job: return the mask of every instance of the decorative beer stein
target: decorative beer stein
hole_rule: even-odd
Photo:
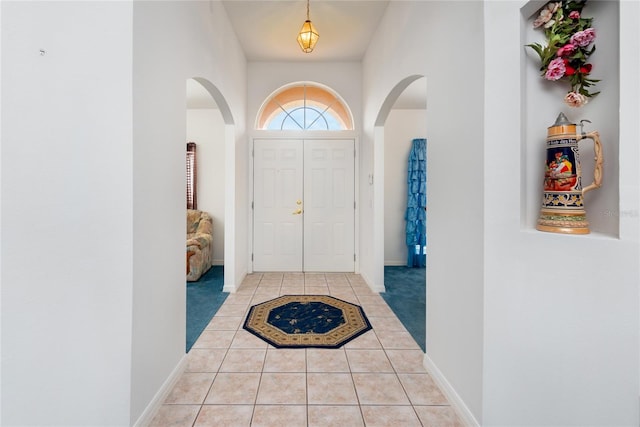
[[[570,234],[586,234],[590,232],[584,205],[584,194],[591,190],[601,186],[603,161],[602,151],[599,133],[595,131],[587,133],[576,134],[576,124],[570,122],[564,114],[560,113],[553,125],[549,127],[547,136],[543,202],[536,228],[541,231]],[[594,183],[582,188],[578,142],[583,139],[592,139],[594,143],[595,160]],[[583,120],[580,124],[582,129],[582,122],[589,120]]]

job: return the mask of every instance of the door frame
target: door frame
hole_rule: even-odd
[[[246,220],[247,228],[248,247],[247,261],[248,259],[247,273],[254,273],[252,255],[254,251],[253,209],[254,191],[254,145],[256,139],[275,139],[310,140],[314,139],[331,140],[336,140],[353,139],[355,153],[354,162],[354,198],[356,205],[354,212],[354,252],[356,256],[354,264],[354,273],[360,274],[360,205],[362,199],[360,193],[360,141],[358,135],[353,131],[266,131],[257,131],[248,137],[248,144],[250,148],[249,157],[249,171],[247,184],[249,187],[247,204],[249,208]]]

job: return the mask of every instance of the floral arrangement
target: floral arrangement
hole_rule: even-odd
[[[533,28],[543,28],[547,39],[547,46],[537,43],[527,44],[540,56],[542,77],[550,81],[564,80],[569,82],[571,89],[564,98],[565,103],[573,107],[579,107],[587,103],[590,98],[598,94],[599,92],[590,93],[589,88],[599,81],[589,77],[593,67],[588,61],[589,56],[595,52],[594,42],[596,35],[595,31],[591,26],[593,18],[583,18],[582,10],[587,0],[563,0],[556,2],[549,2],[540,11],[533,24]]]

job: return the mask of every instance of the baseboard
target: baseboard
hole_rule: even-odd
[[[469,409],[462,399],[439,369],[437,367],[427,354],[425,354],[423,361],[424,366],[435,382],[438,385],[465,426],[474,427],[480,427],[480,424]]]
[[[373,284],[372,286],[372,281],[363,273],[361,271],[360,275],[367,284],[372,291],[378,293],[386,291],[383,284],[381,288],[379,288]]]
[[[212,264],[212,265],[217,266],[224,266],[224,259],[213,259]]]
[[[407,264],[406,258],[405,260],[399,261],[391,261],[393,260],[385,261],[384,264],[386,266],[406,266]]]
[[[161,387],[138,419],[133,425],[135,427],[145,427],[149,425],[160,408],[186,368],[187,362],[187,354],[185,354],[178,363],[172,372]]]
[[[245,270],[245,272],[241,274],[236,284],[232,286],[227,286],[226,283],[223,287],[223,292],[231,293],[235,293],[239,288],[246,277],[247,276],[247,272]]]

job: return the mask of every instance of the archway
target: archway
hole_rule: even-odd
[[[401,96],[406,92],[406,95],[414,94],[411,98],[419,98],[420,102],[424,102],[424,107],[426,111],[426,78],[422,75],[412,75],[403,79],[392,88],[382,104],[376,118],[374,130],[374,168],[377,178],[374,182],[374,235],[374,264],[375,268],[373,281],[376,289],[384,290],[384,232],[385,224],[384,220],[385,202],[385,164],[384,160],[385,154],[385,125],[392,109]],[[422,85],[412,83],[424,78]],[[416,91],[405,92],[410,85]],[[424,119],[426,124],[426,113]]]
[[[224,300],[221,291],[228,291],[230,286],[234,286],[234,218],[235,172],[234,127],[233,120],[229,107],[219,90],[206,79],[196,77],[186,81],[186,139],[188,143],[187,170],[187,180],[188,206],[207,213],[211,217],[213,230],[212,248],[203,250],[197,248],[207,240],[197,238],[198,243],[189,243],[187,255],[187,350],[188,352]],[[189,215],[187,221],[196,218],[200,215]],[[188,194],[196,194],[196,200],[191,199]],[[198,204],[192,207],[193,201]]]
[[[416,138],[426,138],[427,129],[426,102],[427,95],[426,78],[421,75],[412,75],[402,80],[393,87],[383,102],[375,122],[374,143],[374,169],[376,173],[374,184],[374,231],[375,235],[374,260],[374,278],[379,290],[385,290],[385,269],[389,273],[400,269],[406,273],[410,271],[414,278],[422,281],[424,270],[416,275],[414,269],[402,270],[407,264],[407,247],[405,243],[405,212],[407,204],[407,161],[412,145],[412,140]],[[426,290],[420,290],[420,296],[426,296]],[[423,335],[424,331],[420,325],[419,336]],[[424,341],[417,340],[423,347]]]
[[[214,126],[216,135],[214,143],[210,145],[212,155],[210,161],[215,161],[220,164],[216,171],[216,177],[222,177],[222,184],[218,179],[213,185],[216,189],[204,207],[212,206],[218,202],[215,210],[221,212],[223,221],[218,228],[224,230],[223,234],[218,234],[221,238],[214,254],[214,262],[218,263],[223,262],[225,267],[224,280],[224,292],[234,292],[236,285],[235,240],[235,173],[235,124],[231,110],[225,98],[218,88],[206,78],[198,77],[187,79],[187,110],[189,110],[189,101],[194,108],[217,110],[210,117],[215,123],[209,123]],[[212,175],[212,171],[208,171],[208,175]]]

